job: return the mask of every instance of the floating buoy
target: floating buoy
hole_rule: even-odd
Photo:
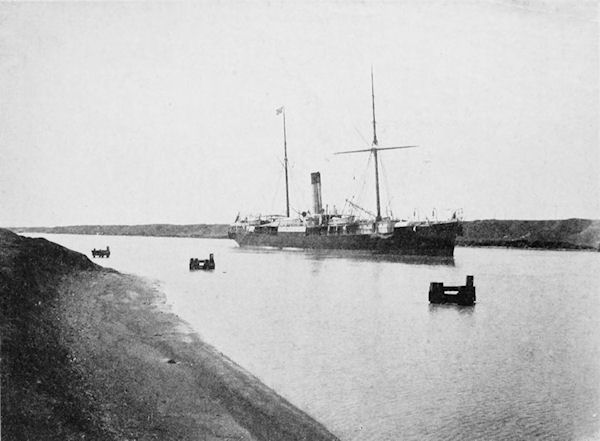
[[[474,276],[468,275],[466,278],[466,286],[444,286],[444,284],[439,282],[431,282],[429,290],[429,302],[437,304],[450,303],[455,303],[461,305],[473,305],[476,300],[476,293],[474,283]]]
[[[104,257],[109,258],[110,256],[110,248],[107,246],[105,250],[100,249],[96,249],[94,248],[91,253],[93,258],[97,257],[104,258]]]
[[[189,270],[211,270],[215,269],[214,255],[212,253],[209,255],[209,259],[203,260],[195,258],[190,258],[189,265]]]

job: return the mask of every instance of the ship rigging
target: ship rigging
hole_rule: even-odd
[[[376,205],[377,213],[375,217],[376,221],[382,221],[381,212],[379,177],[378,154],[379,151],[401,149],[415,148],[419,146],[414,145],[390,147],[378,147],[378,143],[376,129],[375,106],[374,84],[373,75],[373,70],[371,70],[372,111],[373,139],[371,147],[372,148],[338,152],[334,153],[335,155],[369,152],[373,155],[374,159],[376,194]]]

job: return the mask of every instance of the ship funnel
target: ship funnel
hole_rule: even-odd
[[[320,214],[322,211],[321,188],[320,172],[312,172],[311,175],[311,181],[313,192],[313,214]]]

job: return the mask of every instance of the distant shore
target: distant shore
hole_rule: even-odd
[[[172,237],[201,238],[207,238],[222,239],[227,238],[228,225],[224,224],[189,224],[185,225],[163,224],[145,224],[143,225],[85,225],[65,226],[43,227],[18,227],[9,229],[18,233],[33,232],[56,234],[108,235],[129,236]]]
[[[562,250],[600,250],[600,220],[578,219],[568,219],[564,220],[482,220],[463,222],[463,234],[457,238],[457,246],[528,248]]]
[[[580,250],[600,250],[600,220],[578,219],[554,220],[501,220],[489,219],[463,222],[463,234],[456,239],[457,246],[524,248]],[[149,224],[147,225],[91,225],[44,227],[16,227],[10,229],[16,232],[33,232],[57,234],[113,235],[165,237],[213,238],[218,239],[227,238],[228,224],[192,224],[184,225],[162,224]]]
[[[0,295],[2,435],[3,439],[174,440],[337,440],[326,428],[288,402],[208,344],[204,343],[176,316],[166,308],[164,295],[144,279],[97,266],[85,256],[43,239],[29,239],[0,228]]]

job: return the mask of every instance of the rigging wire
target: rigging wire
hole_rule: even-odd
[[[358,197],[355,192],[349,200],[353,202],[356,200],[360,202],[363,198],[364,193],[367,181],[368,171],[371,165],[371,159],[374,155],[370,154],[364,171],[362,174],[363,179],[358,192]],[[349,213],[353,214],[355,208],[350,205]],[[345,202],[344,209],[345,210],[348,204],[348,202]],[[361,204],[356,204],[359,205]]]
[[[283,167],[279,172],[277,182],[275,186],[275,191],[274,189],[272,200],[269,209],[273,211],[273,212],[277,212],[275,200],[279,197],[279,193],[280,183],[282,179],[282,176],[284,173]]]
[[[367,147],[370,143],[369,142],[362,134],[355,125],[354,128],[356,132],[363,141]]]
[[[387,197],[387,202],[386,211],[387,213],[391,213],[391,204],[393,197],[391,196],[392,192],[391,193],[389,184],[388,180],[388,177],[386,169],[384,165],[384,161],[380,161],[381,168],[383,177],[383,185],[384,191]]]

